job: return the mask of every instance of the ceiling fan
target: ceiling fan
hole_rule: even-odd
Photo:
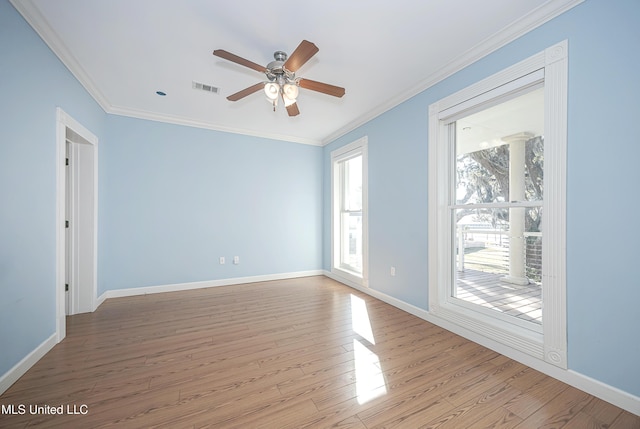
[[[297,116],[300,112],[296,102],[299,87],[319,92],[336,97],[341,97],[346,93],[344,88],[308,79],[296,77],[295,72],[319,51],[316,45],[304,39],[289,57],[284,51],[275,51],[274,56],[274,61],[270,62],[266,67],[245,59],[222,49],[214,50],[213,55],[266,74],[268,81],[258,83],[242,90],[227,97],[229,101],[237,101],[263,89],[267,97],[272,103],[275,111],[279,97],[283,100],[289,116]]]

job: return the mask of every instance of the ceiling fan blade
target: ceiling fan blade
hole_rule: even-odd
[[[213,51],[213,55],[217,56],[255,70],[259,72],[265,72],[267,71],[266,67],[260,65],[251,61],[245,59],[222,49],[218,49]]]
[[[341,97],[346,93],[344,88],[328,84],[307,79],[301,78],[299,81],[299,86],[303,88],[323,93],[329,95],[337,97]]]
[[[228,101],[237,101],[247,96],[259,91],[264,88],[264,84],[265,83],[261,82],[254,85],[244,89],[227,97]]]
[[[296,116],[301,113],[300,112],[296,102],[286,107],[288,114],[291,117]]]
[[[294,51],[288,58],[284,64],[284,67],[291,72],[295,72],[319,51],[316,45],[306,40],[303,40]]]

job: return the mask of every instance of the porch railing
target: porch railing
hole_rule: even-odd
[[[509,230],[473,228],[468,225],[457,225],[457,271],[464,271],[467,264],[478,270],[504,274],[509,274]],[[525,266],[527,277],[537,283],[541,282],[542,274],[542,232],[524,232],[526,245],[524,249],[525,255]]]

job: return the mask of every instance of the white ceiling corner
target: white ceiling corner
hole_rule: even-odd
[[[578,4],[584,0],[484,0],[436,0],[428,2],[397,0],[392,4],[381,0],[307,0],[305,7],[273,8],[270,4],[253,0],[240,0],[222,5],[208,0],[55,0],[10,0],[13,5],[107,113],[313,145],[325,145]],[[259,64],[267,65],[276,49],[290,54],[303,39],[314,42],[321,50],[298,71],[297,76],[346,87],[346,95],[340,99],[302,89],[298,101],[301,115],[288,117],[282,105],[275,112],[258,92],[237,102],[227,101],[225,97],[265,79],[263,74],[211,55],[214,49],[224,49]],[[219,87],[220,95],[192,89],[192,80]],[[156,96],[157,89],[166,92],[166,97]]]

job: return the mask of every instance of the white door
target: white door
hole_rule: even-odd
[[[66,314],[73,314],[89,312],[93,311],[95,289],[95,182],[95,149],[93,145],[69,128],[67,128],[67,139],[69,164],[67,168],[68,173],[67,202],[69,209],[67,216],[68,226],[67,231],[67,268],[68,300],[68,310]]]
[[[65,315],[70,315],[71,309],[69,286],[72,269],[72,246],[71,233],[68,222],[70,218],[72,210],[71,211],[72,192],[70,168],[69,167],[70,145],[69,141],[65,141],[65,179],[66,187],[65,210],[65,274],[64,278],[65,288],[65,296],[64,300],[65,306]]]

